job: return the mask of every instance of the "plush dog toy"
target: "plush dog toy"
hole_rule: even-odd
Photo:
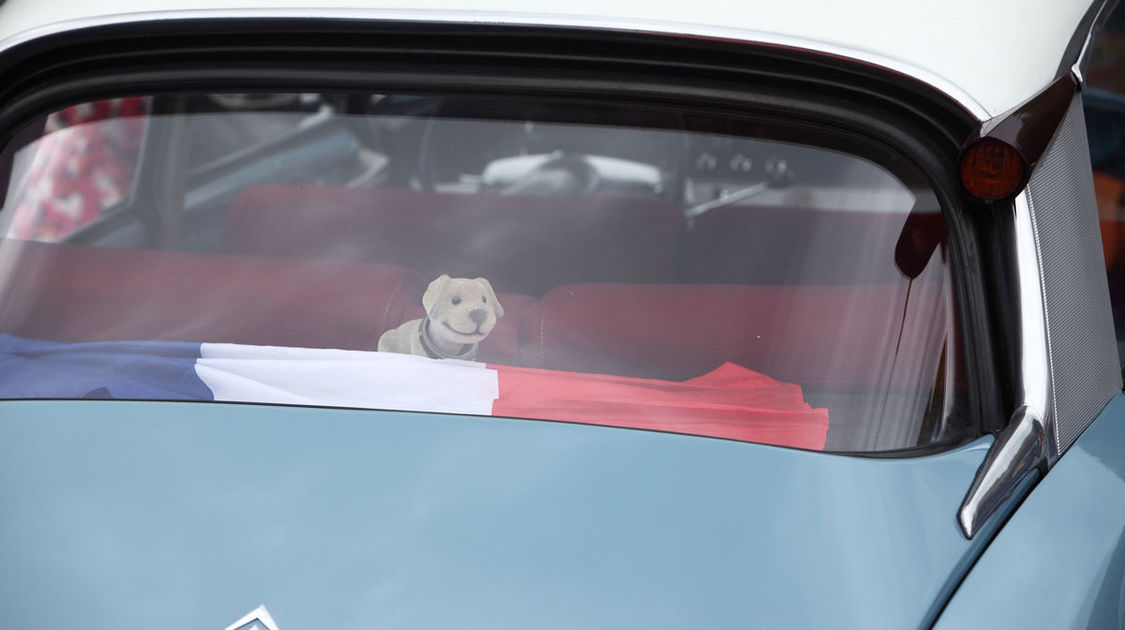
[[[430,283],[421,300],[427,314],[426,318],[410,320],[382,334],[378,342],[378,351],[411,354],[436,358],[474,359],[480,342],[488,335],[504,312],[488,280],[484,278],[453,278],[444,274]]]

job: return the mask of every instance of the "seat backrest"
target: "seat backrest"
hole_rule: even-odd
[[[84,247],[0,240],[0,266],[15,266],[0,287],[0,332],[60,341],[169,340],[375,350],[380,333],[401,323],[406,310],[419,301],[426,283],[418,273],[401,267],[357,262]]]
[[[920,372],[936,370],[936,365],[918,366],[919,362],[937,357],[948,333],[944,288],[935,282],[860,286],[801,286],[667,285],[607,284],[574,285],[557,288],[527,310],[522,321],[520,360],[525,366],[681,380],[698,376],[730,361],[784,381],[819,387],[889,385],[900,379],[913,386]]]
[[[683,280],[689,282],[758,284],[863,284],[898,281],[906,277],[901,267],[925,265],[935,245],[946,242],[944,223],[940,213],[907,215],[893,212],[834,211],[784,207],[729,206],[710,211],[694,219],[685,243]],[[926,239],[912,238],[916,232],[925,232]],[[902,259],[921,256],[912,264]]]
[[[683,221],[681,210],[668,203],[644,197],[539,197],[429,193],[389,189],[356,189],[276,186],[247,190],[232,203],[225,225],[224,248],[233,253],[337,258],[389,263],[413,268],[429,278],[445,275],[488,278],[497,291],[538,296],[558,285],[581,282],[669,282],[675,280]]]

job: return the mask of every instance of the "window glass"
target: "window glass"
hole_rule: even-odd
[[[22,151],[16,158],[13,169],[18,174],[9,190],[5,207],[17,209],[7,234],[11,237],[51,242],[60,240],[96,220],[131,196],[146,122],[147,98],[126,98],[82,104],[53,113],[45,120],[43,136],[32,151]]]
[[[47,117],[38,140],[6,148],[14,158],[0,224],[8,238],[0,242],[0,397],[213,400],[440,412],[561,421],[692,434],[819,450],[879,452],[963,439],[962,391],[943,219],[935,193],[913,164],[876,143],[833,130],[732,116],[542,100],[382,94],[202,94],[118,100],[145,104],[145,117],[111,116],[83,122],[81,135],[53,123],[75,107]],[[80,182],[113,183],[80,219],[62,230],[27,229],[64,204],[77,171]],[[58,155],[99,155],[99,171],[76,170]]]

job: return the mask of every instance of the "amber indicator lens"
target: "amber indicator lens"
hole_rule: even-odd
[[[976,197],[987,200],[1001,200],[1012,196],[1018,191],[1024,181],[1025,164],[1020,154],[1011,146],[1001,141],[990,138],[985,138],[969,147],[962,155],[960,170],[962,183],[967,192]]]

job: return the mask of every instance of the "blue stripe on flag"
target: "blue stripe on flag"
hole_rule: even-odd
[[[196,376],[195,365],[200,355],[200,344],[183,342],[120,342],[66,343],[30,339],[0,334],[0,398],[114,398],[192,400],[213,400],[212,391]]]

